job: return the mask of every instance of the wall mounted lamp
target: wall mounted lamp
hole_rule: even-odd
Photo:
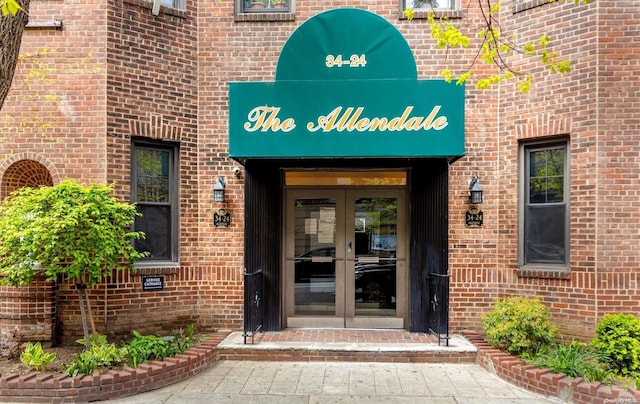
[[[481,204],[483,201],[483,189],[479,183],[478,177],[474,176],[471,180],[469,188],[469,198],[471,204]]]
[[[225,200],[225,189],[226,183],[224,177],[218,177],[216,182],[213,188],[213,201],[216,202],[224,202]]]

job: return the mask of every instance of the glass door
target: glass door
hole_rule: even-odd
[[[287,327],[338,327],[403,328],[406,302],[405,222],[403,190],[376,190],[362,189],[288,190],[286,199],[285,254],[285,311]]]

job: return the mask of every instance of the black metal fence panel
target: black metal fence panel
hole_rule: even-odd
[[[244,273],[245,286],[244,295],[244,330],[243,335],[245,345],[247,342],[247,338],[250,337],[252,344],[255,335],[262,330],[263,322],[263,306],[264,284],[264,278],[262,270],[260,269],[252,273]]]
[[[448,347],[449,339],[448,327],[449,315],[449,283],[450,275],[430,273],[428,277],[429,303],[428,314],[429,324],[429,331],[438,336],[439,342],[444,339]]]

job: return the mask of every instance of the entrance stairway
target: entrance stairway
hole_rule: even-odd
[[[216,347],[216,360],[289,361],[346,361],[369,362],[475,363],[477,354],[477,348],[462,336],[451,335],[447,343],[444,339],[439,341],[437,336],[423,333],[415,333],[404,330],[324,329],[288,329],[283,331],[258,333],[253,337],[245,338],[242,332],[232,332]]]

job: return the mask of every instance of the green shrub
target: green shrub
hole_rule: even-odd
[[[535,358],[529,362],[539,367],[550,369],[553,373],[562,373],[570,377],[583,377],[587,383],[611,381],[615,378],[613,374],[602,361],[602,357],[599,352],[581,342],[573,341],[569,344],[551,345],[543,348],[539,351]]]
[[[122,363],[123,357],[123,352],[112,343],[108,343],[106,337],[101,335],[90,336],[90,349],[74,356],[73,360],[68,366],[64,365],[65,373],[70,376],[75,376],[79,374],[89,375],[95,370],[100,368],[107,367],[116,366]],[[76,341],[84,345],[84,339]]]
[[[163,338],[153,335],[143,335],[136,331],[133,331],[134,337],[131,341],[122,348],[124,356],[129,362],[132,367],[136,368],[145,361],[154,359],[161,360],[174,354],[169,343]]]
[[[515,296],[496,302],[493,310],[482,317],[482,323],[488,342],[493,346],[504,350],[511,354],[520,356],[526,353],[536,353],[541,347],[553,343],[556,328],[550,321],[548,309],[537,299]]]
[[[45,353],[42,347],[40,342],[33,344],[29,342],[20,356],[21,361],[25,366],[31,370],[38,371],[44,371],[47,365],[51,363],[56,357],[56,353]]]
[[[640,319],[630,314],[606,314],[599,322],[596,327],[596,336],[591,343],[593,347],[602,353],[608,363],[620,374],[627,375],[640,371]]]
[[[130,342],[122,347],[123,354],[133,368],[137,368],[139,364],[149,360],[159,360],[182,353],[189,349],[198,340],[194,335],[194,329],[192,324],[188,324],[186,329],[180,329],[169,336],[163,337],[152,335],[143,335],[137,331],[133,331],[134,337]]]

